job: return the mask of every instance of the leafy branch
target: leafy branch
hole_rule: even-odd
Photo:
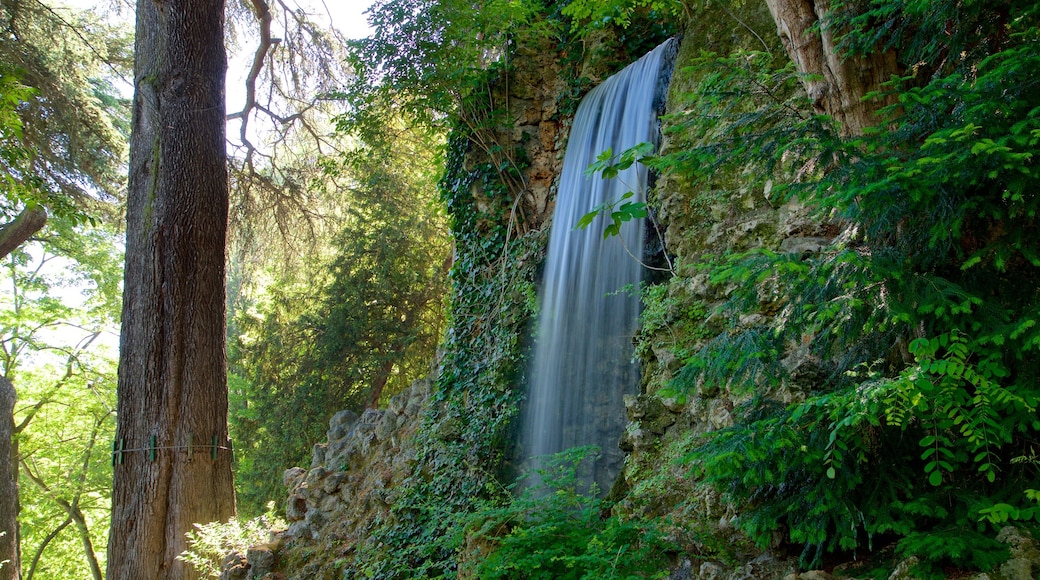
[[[628,191],[618,199],[606,201],[598,205],[579,219],[574,229],[586,229],[600,216],[606,216],[610,222],[603,230],[603,240],[615,235],[621,240],[626,252],[641,265],[648,269],[675,273],[674,266],[670,257],[665,253],[667,268],[660,268],[648,265],[632,253],[625,242],[621,230],[622,224],[631,220],[649,218],[656,234],[664,246],[664,238],[656,219],[651,213],[646,202],[638,201],[625,201],[636,196],[634,191]],[[585,170],[585,174],[591,176],[598,172],[605,179],[616,179],[621,172],[630,168],[637,162],[647,164],[653,159],[651,155],[657,147],[651,142],[642,142],[615,156],[611,147],[599,154],[596,161]]]

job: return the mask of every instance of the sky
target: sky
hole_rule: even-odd
[[[363,37],[367,34],[368,28],[367,19],[363,14],[374,0],[285,0],[288,5],[301,7],[309,12],[317,14],[322,13],[331,14],[333,22],[337,28],[349,38],[358,38]],[[131,14],[133,10],[134,0],[57,0],[46,4],[64,4],[74,8],[95,10],[107,13],[118,12],[122,14]]]
[[[367,17],[364,13],[374,0],[283,0],[288,7],[300,7],[311,16],[313,21],[323,25],[329,22],[345,36],[351,39],[366,37],[369,32]],[[239,54],[229,54],[229,64],[226,82],[226,100],[228,113],[240,111],[245,100],[245,78],[251,64],[253,46],[247,41]],[[251,121],[250,138],[256,139],[257,122],[263,125],[263,121]],[[228,128],[229,136],[237,136],[239,128],[233,121]],[[276,4],[275,0],[267,0],[273,11]],[[278,32],[272,31],[276,37]]]
[[[310,2],[320,5],[324,4],[332,15],[333,24],[349,38],[361,38],[367,36],[369,30],[367,18],[364,14],[373,0],[332,0],[324,3],[320,0]]]

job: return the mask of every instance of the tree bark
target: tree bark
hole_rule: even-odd
[[[20,564],[18,516],[17,456],[13,440],[14,434],[13,412],[16,401],[16,392],[10,381],[4,377],[0,377],[0,580],[15,580],[20,578]]]
[[[47,211],[41,206],[36,206],[32,208],[26,208],[11,222],[0,228],[0,258],[5,257],[20,245],[26,241],[46,224],[47,218]]]
[[[839,124],[840,134],[847,136],[862,134],[864,129],[882,122],[876,113],[881,107],[893,103],[892,99],[862,99],[868,93],[881,90],[881,84],[902,72],[892,51],[876,52],[866,56],[845,57],[838,49],[828,18],[830,0],[765,0],[777,25],[779,35],[789,55],[802,75],[802,83],[816,111],[832,116]]]
[[[223,0],[138,0],[137,11],[134,97],[128,196],[125,280],[118,380],[117,437],[113,455],[114,487],[107,576],[110,580],[197,578],[197,572],[176,557],[186,548],[185,534],[193,524],[227,520],[235,512],[227,424],[224,276],[228,202],[224,118],[224,79],[227,65],[223,42]]]

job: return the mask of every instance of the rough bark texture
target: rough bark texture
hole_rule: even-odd
[[[139,0],[137,8],[135,90],[131,144],[125,281],[118,384],[118,418],[116,447],[126,451],[114,454],[114,490],[107,577],[111,580],[196,578],[195,571],[175,558],[186,548],[185,535],[194,523],[225,520],[235,512],[227,428],[224,267],[228,203],[224,124],[224,79],[227,66],[223,43],[223,0]]]
[[[901,72],[893,51],[876,52],[864,57],[859,56],[846,58],[839,52],[833,32],[828,22],[829,0],[766,0],[777,26],[779,35],[789,55],[803,75],[802,81],[815,109],[831,116],[838,121],[842,135],[860,135],[864,128],[880,123],[876,113],[880,107],[891,102],[876,99],[864,101],[863,97],[870,92],[879,90],[882,84]]]
[[[46,225],[47,217],[47,212],[41,205],[31,208],[26,208],[11,222],[0,228],[0,258],[5,257]]]
[[[20,577],[19,541],[18,526],[18,492],[15,450],[13,442],[14,429],[13,412],[16,401],[16,392],[10,381],[0,376],[0,580],[12,580]]]

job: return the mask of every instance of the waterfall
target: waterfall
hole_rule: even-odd
[[[597,483],[601,493],[608,491],[624,460],[618,444],[626,423],[623,396],[638,389],[641,368],[633,358],[633,336],[637,329],[640,304],[637,290],[643,275],[641,260],[645,226],[642,219],[624,222],[620,235],[604,239],[603,231],[609,222],[603,215],[582,231],[574,229],[580,218],[604,202],[613,202],[631,190],[641,202],[645,196],[647,169],[638,163],[609,180],[584,174],[587,167],[607,148],[617,154],[642,142],[658,142],[657,102],[664,92],[660,87],[662,65],[675,42],[668,41],[592,90],[580,103],[571,129],[559,184],[540,299],[540,308],[521,436],[521,452],[528,460],[579,446],[598,445],[602,457],[583,466],[583,484]]]

